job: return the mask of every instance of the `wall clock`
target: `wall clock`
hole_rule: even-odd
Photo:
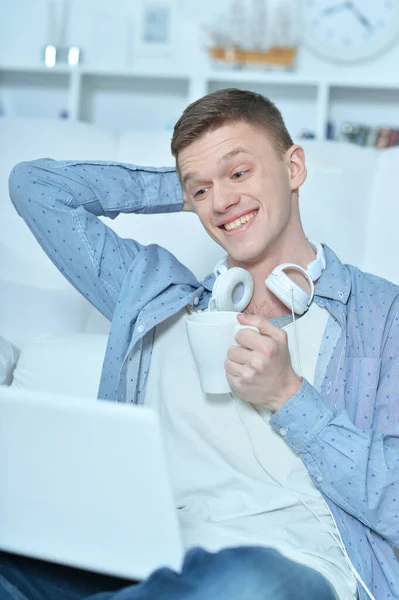
[[[399,0],[302,0],[302,11],[303,41],[305,46],[324,58],[335,62],[348,63],[367,60],[373,58],[389,48],[397,39],[399,31]]]

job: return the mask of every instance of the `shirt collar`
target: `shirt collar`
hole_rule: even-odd
[[[212,274],[208,274],[201,283],[205,289],[209,291],[209,292],[213,292],[212,291],[216,277],[214,273],[210,273]]]
[[[315,295],[321,297],[328,298],[346,304],[351,290],[351,281],[347,267],[343,264],[331,249],[327,245],[322,244],[324,249],[326,261],[326,267],[323,271],[315,287]],[[213,272],[206,276],[202,283],[205,289],[211,292],[216,278]]]
[[[315,296],[327,298],[338,301],[344,304],[347,304],[351,289],[351,281],[348,269],[339,259],[331,249],[327,245],[323,244],[326,261],[326,267],[323,271],[315,287]]]

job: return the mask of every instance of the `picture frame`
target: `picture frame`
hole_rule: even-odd
[[[176,45],[176,41],[178,10],[178,4],[177,0],[135,0],[134,5],[134,49],[137,57],[168,58],[172,56]]]

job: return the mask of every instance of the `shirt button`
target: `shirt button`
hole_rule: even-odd
[[[199,297],[195,297],[194,300],[194,306],[197,306],[199,302]]]
[[[321,475],[317,475],[319,476],[316,476],[316,480],[319,482],[322,482],[323,481],[323,477]]]
[[[288,431],[287,428],[280,428],[279,431],[279,433],[283,436],[287,435]]]
[[[144,330],[145,329],[143,325],[139,325],[141,326],[138,326],[137,331],[138,333],[142,333]]]

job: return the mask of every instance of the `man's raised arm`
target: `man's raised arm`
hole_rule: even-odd
[[[133,261],[144,246],[132,239],[122,239],[97,217],[102,216],[115,218],[121,213],[155,213],[178,212],[182,210],[183,204],[181,189],[177,174],[173,168],[144,168],[120,163],[85,161],[56,161],[49,159],[41,159],[30,162],[19,163],[12,171],[9,182],[10,197],[18,213],[25,221],[48,256],[69,281],[103,314],[111,320],[123,280],[128,269],[134,269]]]

